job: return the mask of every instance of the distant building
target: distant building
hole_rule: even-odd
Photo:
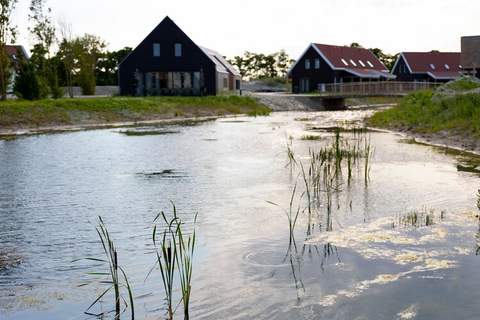
[[[473,75],[480,78],[480,36],[466,36],[461,38],[461,63],[463,70],[465,74]]]
[[[12,70],[11,71],[11,76],[7,90],[7,93],[13,93],[13,88],[14,82],[20,68],[22,59],[28,59],[28,55],[26,51],[23,46],[19,45],[6,45],[5,49],[8,56],[9,56]]]
[[[344,46],[336,46],[312,43],[299,58],[291,68],[288,73],[292,81],[292,91],[296,93],[301,93],[322,90],[325,84],[353,82],[386,80],[395,78],[388,70],[382,62],[369,50],[362,48],[355,48]]]
[[[391,72],[396,76],[398,81],[402,81],[411,82],[415,81],[426,82],[447,82],[459,78],[461,75],[462,67],[460,59],[462,55],[458,52],[444,52],[433,51],[429,52],[406,52],[400,53]]]
[[[198,46],[167,16],[119,65],[119,78],[120,94],[141,96],[148,95],[215,95],[225,91],[240,90],[241,75],[218,52]]]

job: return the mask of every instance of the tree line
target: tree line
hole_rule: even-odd
[[[69,96],[73,97],[72,86],[80,86],[83,95],[93,95],[97,85],[118,85],[117,67],[121,60],[133,50],[129,46],[117,51],[106,51],[106,42],[96,35],[86,34],[79,36],[73,36],[71,25],[65,22],[54,23],[51,16],[51,8],[46,7],[46,0],[30,0],[28,17],[29,25],[28,30],[34,40],[34,43],[29,60],[20,51],[16,56],[19,61],[13,62],[7,52],[6,47],[8,43],[14,43],[18,35],[17,29],[12,20],[12,16],[18,0],[0,0],[0,96],[3,101],[7,96],[7,89],[10,85],[13,69],[17,72],[13,87],[15,94],[21,98],[33,100],[48,97],[59,98],[65,95],[64,87]]]

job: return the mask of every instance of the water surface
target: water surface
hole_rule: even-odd
[[[102,285],[78,286],[92,278],[85,273],[102,269],[90,261],[71,262],[76,259],[102,255],[95,229],[100,214],[105,220],[119,249],[120,262],[125,268],[135,289],[137,316],[155,319],[165,314],[160,272],[156,271],[145,281],[146,275],[155,262],[151,237],[153,219],[159,211],[171,212],[171,200],[187,223],[198,213],[191,316],[195,319],[477,319],[479,311],[480,292],[476,286],[480,281],[477,256],[478,224],[475,194],[480,184],[477,174],[457,171],[458,159],[429,147],[402,143],[399,136],[386,133],[368,133],[375,150],[368,187],[364,183],[362,170],[355,171],[352,183],[335,196],[331,231],[326,232],[324,206],[315,211],[315,231],[307,237],[307,217],[302,213],[295,235],[296,248],[289,248],[288,222],[281,208],[266,203],[272,201],[287,209],[293,185],[298,181],[298,169],[287,168],[286,143],[291,139],[298,159],[307,163],[309,151],[328,143],[334,134],[330,130],[307,132],[308,128],[352,124],[369,113],[357,110],[344,112],[278,113],[269,117],[226,119],[194,126],[158,128],[173,133],[127,136],[116,129],[34,136],[0,143],[0,319],[90,319],[83,312],[101,291]],[[432,212],[434,225],[417,227],[398,224],[400,218],[412,210]],[[318,134],[324,138],[317,141],[301,141],[305,134]],[[104,299],[103,310],[111,308],[111,301]],[[351,133],[343,133],[345,139],[352,139]]]

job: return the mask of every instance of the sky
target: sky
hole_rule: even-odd
[[[271,53],[283,49],[294,58],[298,57],[311,42],[338,45],[347,45],[355,41],[366,47],[378,47],[391,54],[403,51],[459,51],[461,35],[480,35],[480,1],[476,0],[299,0],[293,1],[271,0],[99,0],[47,0],[47,5],[51,7],[54,21],[65,21],[71,24],[74,35],[89,33],[100,36],[107,42],[109,50],[116,50],[126,46],[135,47],[168,14],[196,44],[214,49],[229,57],[241,54],[245,51]],[[31,48],[32,40],[28,33],[28,7],[30,0],[18,0],[13,22],[19,26],[20,35],[17,42]]]

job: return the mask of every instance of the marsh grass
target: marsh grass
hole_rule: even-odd
[[[195,226],[192,234],[187,234],[184,229],[185,224],[178,216],[176,206],[172,203],[173,210],[170,218],[163,212],[159,213],[154,220],[154,225],[152,235],[152,239],[156,252],[156,262],[147,276],[158,266],[161,274],[163,286],[165,291],[167,307],[167,316],[169,320],[173,319],[178,304],[183,303],[184,319],[189,319],[189,308],[192,289],[193,259],[195,248],[196,237]],[[174,304],[175,279],[179,278],[180,284],[181,300],[175,307]],[[160,219],[164,226],[163,230],[159,231],[157,223]],[[193,224],[195,225],[197,216],[195,215]]]
[[[435,210],[431,209],[429,210],[425,207],[420,210],[415,210],[411,211],[404,215],[398,217],[398,221],[397,225],[401,227],[412,227],[416,228],[425,227],[431,226],[435,224]],[[444,217],[444,212],[442,212],[440,216],[441,221]],[[395,223],[391,226],[395,227]]]
[[[135,318],[133,293],[126,274],[123,268],[119,265],[118,258],[118,253],[114,243],[102,218],[99,215],[99,225],[95,228],[101,242],[105,256],[105,258],[97,258],[91,257],[82,259],[74,260],[74,262],[81,260],[87,260],[104,263],[108,266],[108,272],[90,272],[89,275],[106,277],[110,280],[102,280],[100,283],[109,285],[95,300],[87,309],[85,314],[101,317],[108,313],[114,312],[114,316],[115,320],[119,320],[121,316],[130,305],[131,317],[132,320]],[[113,290],[114,297],[114,310],[97,314],[90,312],[91,308],[101,301],[101,300],[106,294]],[[122,294],[122,289],[126,290],[128,294],[129,304],[124,298]],[[122,301],[124,305],[123,310],[121,307]]]
[[[319,135],[303,135],[301,138],[301,140],[306,141],[315,141],[324,140],[324,137],[323,137]]]

